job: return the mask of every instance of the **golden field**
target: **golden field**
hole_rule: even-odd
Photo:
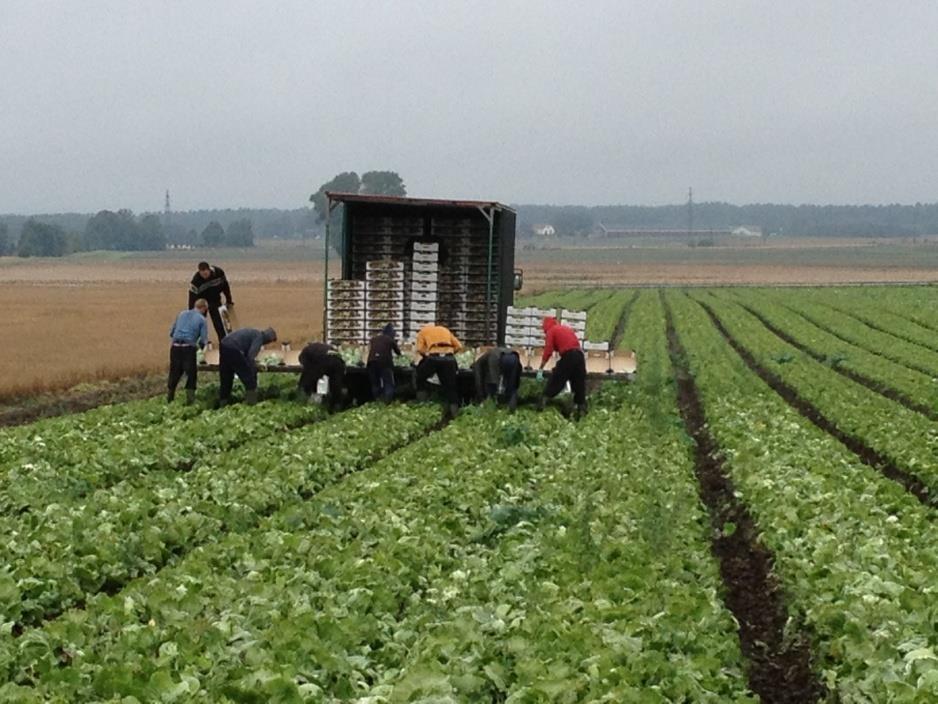
[[[0,307],[5,335],[0,343],[0,400],[60,390],[81,382],[161,372],[168,363],[168,332],[175,315],[187,305],[187,287],[199,258],[222,265],[231,283],[240,326],[275,327],[281,339],[298,343],[321,336],[324,268],[318,242],[307,247],[288,243],[264,243],[254,250],[167,252],[148,256],[95,253],[58,259],[0,259]],[[525,270],[525,294],[556,287],[631,285],[816,284],[878,282],[929,282],[938,277],[938,242],[789,240],[778,245],[700,248],[676,247],[576,246],[518,247],[517,265]],[[333,260],[330,276],[338,276],[338,263]]]

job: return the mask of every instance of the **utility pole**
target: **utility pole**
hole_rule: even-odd
[[[688,210],[688,235],[691,236],[693,232],[694,225],[693,214],[693,194],[692,187],[689,187],[688,192],[687,208]]]
[[[167,188],[165,194],[164,207],[163,218],[164,222],[163,223],[164,228],[168,228],[170,224],[171,212],[171,207],[170,194]]]

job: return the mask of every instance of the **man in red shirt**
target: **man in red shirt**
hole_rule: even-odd
[[[555,397],[564,387],[568,381],[571,386],[578,415],[586,414],[586,362],[577,335],[570,327],[559,324],[555,318],[547,316],[543,321],[543,329],[545,333],[545,345],[538,373],[539,380],[543,377],[543,368],[555,350],[561,357],[552,371],[543,395],[538,406],[543,408],[547,399]]]

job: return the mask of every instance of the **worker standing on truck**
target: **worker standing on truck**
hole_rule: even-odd
[[[229,308],[234,306],[229,284],[224,271],[219,266],[210,266],[207,261],[198,262],[197,271],[190,282],[189,293],[189,308],[192,309],[196,300],[201,298],[208,302],[209,312],[219,343],[226,337],[226,331],[219,309],[222,304],[222,294],[225,298],[225,305]]]
[[[538,382],[543,380],[543,368],[555,350],[561,357],[554,368],[538,405],[541,410],[546,404],[546,400],[557,395],[569,381],[573,394],[577,415],[586,414],[586,361],[576,334],[570,327],[561,324],[553,317],[544,317],[542,326],[545,333],[545,344],[541,362],[537,375]]]
[[[204,348],[208,340],[207,324],[205,319],[208,309],[206,299],[195,300],[193,308],[182,311],[177,316],[170,330],[171,342],[167,402],[174,401],[176,387],[183,374],[186,373],[186,404],[194,403],[197,384],[197,355],[196,350]]]
[[[331,345],[321,342],[312,342],[304,347],[299,356],[302,370],[298,384],[298,391],[303,399],[310,399],[315,392],[318,381],[325,375],[328,380],[327,408],[331,411],[336,409],[343,399],[344,393],[344,380],[346,364]]]
[[[257,374],[256,357],[263,345],[278,340],[274,328],[262,330],[251,328],[242,328],[225,337],[219,345],[220,354],[219,369],[220,384],[219,407],[229,404],[234,377],[237,376],[246,387],[245,400],[250,406],[257,402]]]
[[[418,400],[425,400],[428,396],[428,379],[435,374],[438,378],[445,398],[444,419],[452,419],[457,415],[459,406],[458,381],[458,366],[454,355],[463,349],[462,345],[449,329],[440,325],[427,325],[419,330],[416,340],[416,349],[421,358],[415,373]]]
[[[393,325],[389,323],[383,328],[381,333],[373,337],[370,341],[366,368],[368,373],[372,394],[374,401],[380,399],[387,403],[393,399],[395,391],[394,368],[394,355],[402,355],[396,340],[396,332]]]
[[[514,411],[517,406],[522,367],[519,354],[513,349],[502,347],[495,347],[486,352],[473,363],[472,368],[474,373],[477,396],[482,399],[498,396],[499,388],[501,387],[501,400],[506,401],[510,411]]]

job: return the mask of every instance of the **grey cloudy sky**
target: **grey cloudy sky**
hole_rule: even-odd
[[[161,209],[164,188],[171,189],[175,208],[305,205],[310,192],[339,170],[399,170],[413,195],[486,198],[525,203],[680,203],[691,184],[697,199],[742,202],[909,202],[938,200],[938,7],[932,0],[876,2],[773,1],[515,2],[286,2],[198,1],[185,2],[0,0],[0,212],[92,211],[103,208]]]

